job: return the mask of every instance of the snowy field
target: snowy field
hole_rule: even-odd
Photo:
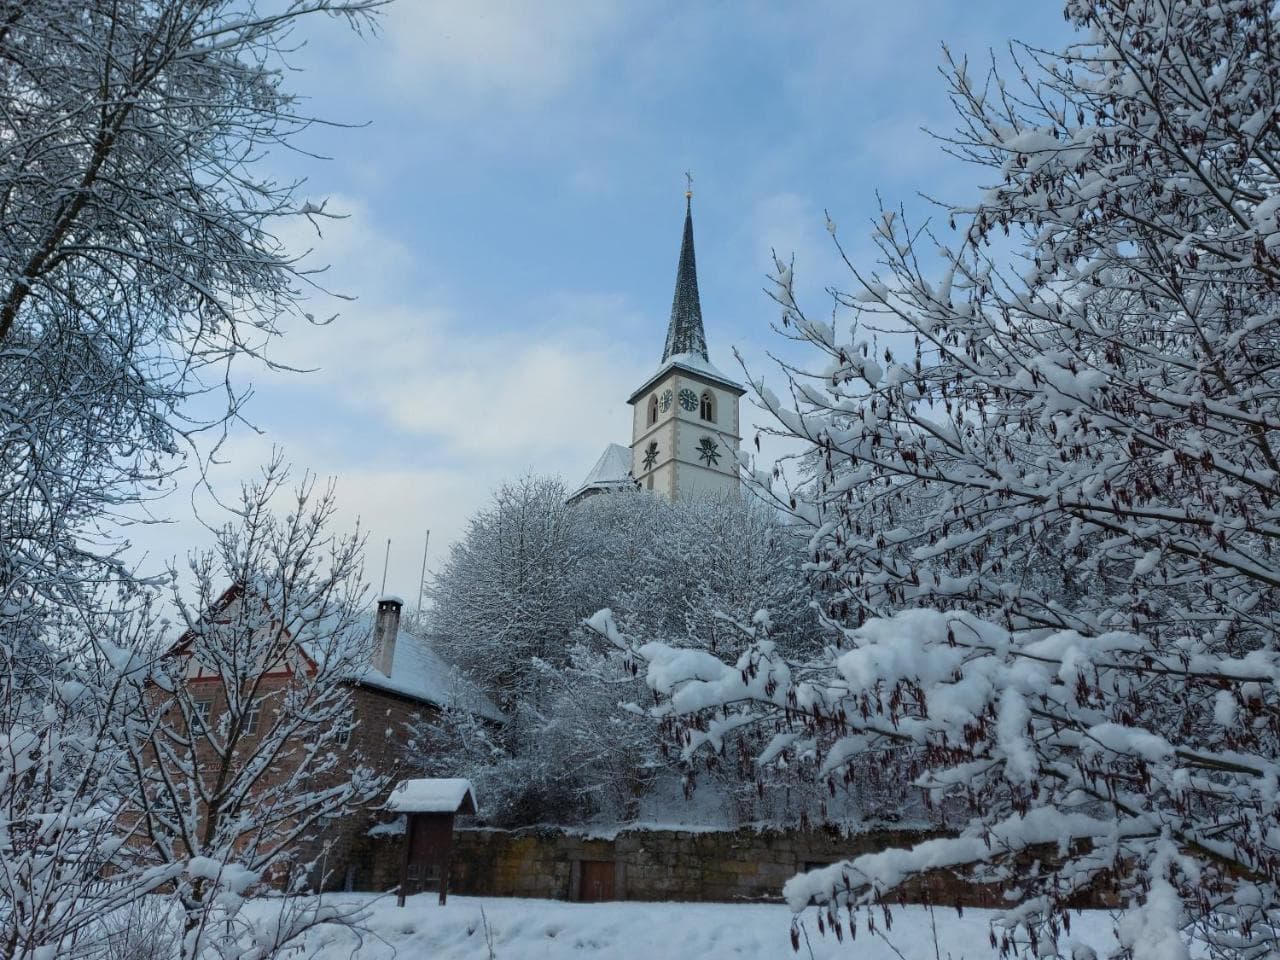
[[[369,933],[359,940],[346,931],[321,928],[308,945],[323,946],[321,960],[428,960],[565,960],[589,957],[601,960],[680,960],[684,958],[784,958],[794,956],[788,932],[792,913],[785,906],[764,904],[621,903],[583,904],[541,900],[451,897],[446,907],[438,907],[434,893],[410,898],[403,910],[396,907],[394,898],[364,897],[370,904]],[[936,910],[938,952],[927,909],[920,907],[895,908],[887,941],[866,931],[865,920],[852,947],[846,932],[844,944],[818,934],[812,912],[805,916],[813,959],[872,960],[974,960],[995,957],[987,939],[991,911],[967,910],[961,918],[952,910]],[[1073,915],[1072,935],[1063,942],[1063,956],[1071,956],[1070,943],[1084,941],[1102,954],[1114,945],[1110,916],[1101,911]],[[811,954],[802,939],[799,956],[807,960]]]

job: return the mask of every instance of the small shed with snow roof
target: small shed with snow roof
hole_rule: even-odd
[[[405,838],[398,904],[403,908],[406,896],[422,891],[432,879],[438,883],[440,905],[446,904],[450,872],[454,819],[457,814],[472,815],[478,813],[471,781],[461,778],[426,778],[400,781],[384,805],[387,810],[406,815]]]

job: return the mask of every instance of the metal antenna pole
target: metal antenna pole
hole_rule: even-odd
[[[389,560],[389,553],[391,542],[391,538],[388,538],[384,557],[384,567],[381,590],[380,596],[385,596],[386,590],[386,583],[387,571]]]
[[[424,542],[424,549],[420,579],[418,600],[417,607],[418,612],[421,613],[427,560],[427,554],[430,535],[430,531],[428,528]]]

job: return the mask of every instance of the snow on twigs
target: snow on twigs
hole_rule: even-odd
[[[245,359],[262,361],[314,287],[315,274],[272,234],[288,215],[325,216],[323,203],[299,203],[297,177],[265,175],[256,162],[314,124],[286,84],[287,37],[307,19],[368,26],[377,0],[311,0],[258,9],[252,4],[155,2],[89,5],[70,0],[27,0],[7,6],[0,34],[0,195],[4,195],[0,277],[0,955],[17,960],[114,956],[267,957],[307,924],[285,911],[270,937],[211,933],[204,923],[211,912],[233,918],[248,866],[201,832],[199,810],[218,810],[247,832],[253,807],[200,781],[191,752],[190,709],[161,720],[147,710],[181,695],[182,679],[167,673],[163,657],[172,640],[157,597],[175,580],[172,571],[148,576],[126,563],[121,527],[160,518],[152,502],[174,489],[179,469],[193,464],[195,483],[228,425],[244,417],[245,385],[232,382]],[[182,902],[186,923],[181,936],[149,938],[132,913],[152,898]],[[205,856],[224,864],[230,889],[184,870],[189,858]],[[227,897],[220,905],[191,892],[202,885]],[[172,764],[173,778],[151,778],[160,762]]]
[[[652,700],[637,659],[629,655],[633,635],[661,636],[686,659],[671,670],[682,676],[696,658],[718,670],[717,653],[740,650],[766,634],[783,650],[811,645],[816,620],[803,580],[804,538],[749,498],[730,496],[671,500],[631,488],[577,500],[557,481],[529,476],[504,485],[474,517],[433,585],[434,606],[422,624],[437,648],[503,709],[501,724],[485,724],[457,709],[416,728],[414,750],[431,776],[470,778],[485,801],[480,818],[492,826],[543,823],[613,827],[620,823],[650,821],[731,828],[741,822],[773,822],[785,816],[796,786],[753,776],[750,749],[738,750],[736,736],[721,726],[713,732],[727,748],[721,768],[691,777],[679,751],[668,748],[660,726],[643,710]]]
[[[833,793],[852,777],[850,763],[869,754],[918,790],[959,836],[923,849],[831,868],[794,887],[795,899],[870,905],[931,862],[1007,888],[1011,904],[996,945],[1034,955],[1063,949],[1069,898],[1107,890],[1133,912],[1122,928],[1135,957],[1211,950],[1254,959],[1280,947],[1280,653],[1280,368],[1273,362],[1280,335],[1280,130],[1275,123],[1280,74],[1280,16],[1274,7],[1240,0],[1069,1],[1064,10],[1078,41],[1057,53],[1019,46],[1013,76],[975,72],[948,51],[946,70],[958,125],[942,139],[987,184],[968,201],[945,204],[946,226],[913,224],[891,207],[873,225],[874,258],[849,258],[849,291],[836,291],[836,323],[809,323],[783,263],[771,292],[786,317],[780,332],[807,345],[812,361],[783,368],[790,391],[756,391],[782,432],[805,444],[801,470],[754,487],[810,535],[805,573],[823,616],[827,648],[812,657],[781,656],[761,643],[714,664],[680,654],[618,620],[687,758],[715,755],[717,728],[768,730],[768,763],[804,763]]]

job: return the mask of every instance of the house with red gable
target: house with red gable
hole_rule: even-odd
[[[195,733],[186,739],[191,769],[203,780],[202,795],[215,796],[214,783],[244,775],[244,765],[262,764],[261,771],[252,771],[250,791],[287,795],[290,778],[317,792],[374,776],[385,780],[383,788],[363,804],[363,814],[319,820],[296,832],[297,863],[310,864],[315,885],[352,889],[365,884],[358,851],[370,828],[379,822],[386,797],[397,781],[421,774],[411,743],[411,728],[448,710],[464,710],[491,723],[503,721],[498,708],[433,649],[429,641],[401,624],[402,600],[384,595],[371,612],[347,617],[338,627],[324,621],[325,610],[286,628],[266,610],[237,632],[271,635],[238,651],[233,643],[199,643],[195,628],[186,631],[169,653],[180,658],[181,695],[166,697],[187,714],[182,727]],[[320,676],[345,688],[342,716],[332,715],[312,729],[302,722],[288,737],[270,745],[271,756],[264,759],[256,749],[262,736],[282,737],[276,721],[288,697],[296,695],[298,679]],[[243,613],[244,591],[234,586],[223,594],[205,620],[224,625]],[[308,777],[300,768],[313,761],[318,775]],[[316,740],[325,740],[328,748],[310,755]],[[243,807],[253,806],[248,795],[236,798]],[[188,758],[174,753],[175,763],[186,764]],[[259,658],[246,670],[245,657]]]

